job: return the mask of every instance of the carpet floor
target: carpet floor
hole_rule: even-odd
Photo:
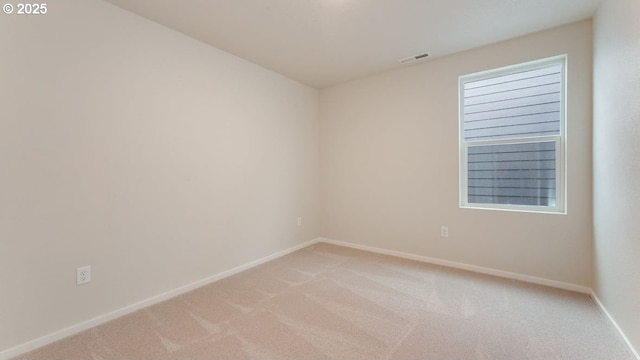
[[[614,328],[587,295],[346,248],[320,243],[169,300],[104,324],[19,357],[20,360],[129,359],[476,359],[577,359],[602,359],[631,360],[635,358]]]

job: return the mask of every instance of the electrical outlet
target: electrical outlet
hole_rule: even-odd
[[[297,226],[300,227],[302,226],[302,217],[297,217]]]
[[[76,280],[77,285],[82,285],[90,282],[91,280],[91,267],[89,266],[86,266],[78,268],[77,267]]]
[[[441,231],[440,236],[443,238],[448,238],[449,236],[449,231],[448,227],[444,226],[441,226]]]

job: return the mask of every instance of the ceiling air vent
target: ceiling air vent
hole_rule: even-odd
[[[422,54],[416,55],[402,59],[401,59],[398,61],[402,64],[406,64],[414,62],[420,60],[426,59],[429,55],[428,53],[424,53]]]

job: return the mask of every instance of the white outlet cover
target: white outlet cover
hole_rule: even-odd
[[[444,238],[448,238],[449,236],[449,231],[448,227],[444,226],[441,227],[441,232],[440,236]]]
[[[85,266],[83,267],[77,268],[76,279],[76,284],[78,285],[82,285],[90,282],[91,280],[91,267],[89,266]]]

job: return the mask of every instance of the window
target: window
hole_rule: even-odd
[[[459,78],[460,114],[460,198],[462,207],[546,212],[565,213],[564,153],[565,141],[565,77],[566,55],[542,60],[464,76]]]

